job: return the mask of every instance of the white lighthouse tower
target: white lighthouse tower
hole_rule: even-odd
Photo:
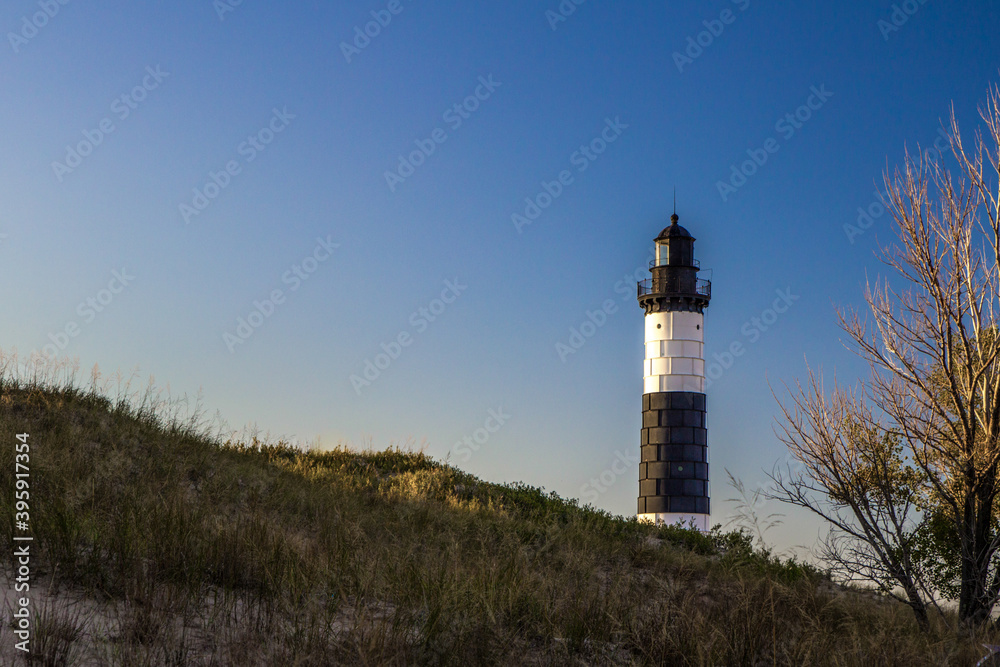
[[[703,311],[711,299],[711,282],[698,279],[699,264],[694,257],[694,239],[686,229],[678,225],[678,217],[675,212],[670,223],[655,240],[655,258],[650,264],[652,278],[638,283],[638,300],[645,313],[644,391],[642,401],[641,460],[639,470],[638,519],[659,524],[683,522],[704,531],[709,530],[709,504],[705,382]]]

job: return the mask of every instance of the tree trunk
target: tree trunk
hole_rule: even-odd
[[[962,579],[960,591],[959,617],[961,621],[971,626],[978,626],[988,620],[994,606],[994,594],[989,577],[990,564],[994,554],[992,546],[993,533],[991,523],[994,494],[989,484],[981,482],[979,497],[972,496],[966,503],[967,531],[966,546],[962,555]]]
[[[918,591],[913,587],[909,587],[906,591],[909,605],[913,611],[919,627],[922,632],[929,632],[930,626],[926,604],[921,598]]]

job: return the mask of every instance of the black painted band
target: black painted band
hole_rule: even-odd
[[[639,513],[709,513],[706,411],[706,399],[704,394],[695,392],[657,392],[643,395],[642,408],[641,453],[639,471]]]

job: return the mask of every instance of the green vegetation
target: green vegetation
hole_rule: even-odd
[[[0,376],[0,516],[5,553],[12,554],[15,433],[30,433],[35,633],[29,664],[188,665],[460,665],[497,664],[819,665],[971,665],[983,654],[980,642],[997,643],[987,635],[955,637],[936,620],[930,633],[920,633],[909,608],[869,591],[846,589],[805,564],[781,559],[755,546],[749,533],[714,531],[708,535],[673,527],[656,527],[610,515],[522,484],[490,484],[419,453],[403,451],[304,451],[279,443],[209,437],[194,419],[166,414],[152,393],[108,399],[100,388],[19,376],[7,369]],[[0,663],[14,659],[12,629],[7,621],[0,628]]]

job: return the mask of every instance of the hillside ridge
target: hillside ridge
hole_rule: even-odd
[[[972,664],[983,654],[976,639],[951,637],[943,627],[921,636],[908,609],[887,598],[838,586],[810,566],[777,558],[741,531],[703,533],[638,523],[526,485],[488,483],[423,453],[398,449],[309,451],[253,437],[221,440],[206,433],[197,419],[184,421],[145,394],[114,398],[73,384],[28,382],[8,374],[0,383],[0,455],[3,471],[15,470],[15,434],[30,434],[32,664],[270,665],[403,664],[915,665]],[[6,553],[13,554],[15,477],[0,475],[0,503]],[[0,627],[0,662],[25,662],[9,622]],[[8,620],[17,562],[6,563]]]

